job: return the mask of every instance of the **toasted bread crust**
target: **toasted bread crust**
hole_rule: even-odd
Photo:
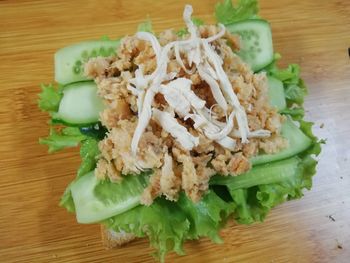
[[[120,247],[130,242],[136,238],[133,234],[131,234],[121,231],[123,232],[116,232],[107,228],[103,225],[101,225],[101,232],[102,242],[105,248],[108,249],[119,247]]]

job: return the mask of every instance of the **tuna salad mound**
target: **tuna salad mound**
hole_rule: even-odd
[[[191,19],[192,8],[186,5],[183,17],[189,33],[179,38],[174,30],[167,30],[159,34],[159,38],[148,32],[139,32],[135,35],[123,38],[115,56],[106,58],[100,57],[90,59],[85,66],[85,74],[97,83],[99,95],[107,106],[100,116],[102,124],[108,128],[108,136],[99,143],[101,156],[94,174],[99,178],[109,177],[113,181],[122,179],[122,175],[132,174],[136,176],[143,171],[151,169],[153,173],[148,186],[144,191],[141,198],[141,204],[150,205],[156,197],[163,195],[170,200],[177,200],[179,192],[183,190],[192,201],[197,202],[208,189],[208,181],[213,175],[234,176],[248,171],[251,167],[250,158],[260,152],[275,153],[286,147],[289,142],[280,135],[281,126],[285,118],[269,103],[266,73],[254,73],[232,50],[240,50],[239,37],[229,33],[222,24],[196,27]]]

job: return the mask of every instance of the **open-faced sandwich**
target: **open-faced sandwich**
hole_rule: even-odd
[[[192,7],[188,5],[184,7],[183,18],[186,27],[179,30],[170,29],[154,35],[149,21],[141,25],[137,33],[117,40],[107,39],[83,42],[63,48],[55,54],[55,77],[58,87],[52,85],[44,86],[39,101],[40,108],[51,113],[51,135],[41,140],[51,152],[80,144],[82,163],[75,178],[63,195],[61,205],[76,214],[78,223],[98,223],[103,225],[103,236],[107,246],[121,245],[137,237],[148,237],[162,261],[169,250],[183,255],[183,241],[207,237],[216,242],[221,242],[218,232],[230,218],[243,225],[263,220],[271,208],[287,200],[301,197],[303,188],[310,189],[316,165],[312,156],[320,152],[320,144],[311,132],[311,124],[302,120],[304,111],[302,106],[306,88],[299,76],[299,67],[294,64],[285,69],[279,69],[276,64],[280,55],[274,54],[270,24],[257,16],[257,3],[253,0],[246,0],[234,7],[230,0],[217,4],[215,12],[218,24],[206,25],[198,19],[192,18]]]

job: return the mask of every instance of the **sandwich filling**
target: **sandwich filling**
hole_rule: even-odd
[[[156,197],[164,195],[168,200],[176,201],[181,190],[194,202],[198,202],[208,189],[208,182],[213,175],[234,176],[247,172],[251,167],[250,158],[260,153],[275,153],[288,146],[288,141],[281,136],[280,132],[284,117],[269,103],[267,78],[264,72],[254,74],[250,67],[234,53],[240,49],[240,42],[238,37],[229,33],[223,25],[196,26],[191,20],[192,6],[185,6],[183,17],[188,33],[179,37],[174,30],[166,30],[157,36],[148,32],[139,32],[132,36],[127,36],[122,39],[116,56],[105,58],[99,57],[90,59],[85,66],[85,74],[97,83],[99,96],[103,98],[106,107],[99,118],[108,131],[107,136],[98,144],[101,154],[94,174],[101,179],[108,177],[113,181],[121,180],[124,174],[132,174],[136,176],[145,171],[153,170],[148,186],[141,195],[141,204],[150,205]]]

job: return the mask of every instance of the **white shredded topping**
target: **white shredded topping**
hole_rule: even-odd
[[[161,50],[162,50],[161,46],[157,38],[152,34],[148,32],[137,32],[136,35],[136,37],[142,40],[149,41],[151,44],[157,58],[157,63],[159,64]]]
[[[215,141],[218,143],[223,147],[228,149],[232,151],[234,151],[236,145],[236,141],[233,139],[227,136],[222,139]]]
[[[172,114],[152,107],[154,97],[158,92],[162,94],[173,112],[185,120],[191,118],[194,122],[194,128],[210,139],[215,141],[229,150],[234,150],[236,143],[235,138],[241,138],[242,143],[247,143],[249,137],[269,137],[271,132],[264,130],[250,132],[245,110],[241,105],[223,68],[223,62],[210,43],[224,36],[226,30],[223,24],[219,24],[220,32],[207,38],[201,38],[198,29],[191,20],[192,6],[186,5],[182,16],[190,34],[189,39],[173,41],[162,47],[157,39],[153,34],[146,32],[138,32],[135,37],[150,42],[156,56],[157,66],[154,72],[150,75],[143,75],[142,66],[135,71],[135,77],[129,81],[128,89],[137,97],[138,123],[133,136],[131,145],[132,153],[136,155],[139,141],[148,124],[152,117],[160,124],[162,128],[173,136],[181,145],[184,149],[189,150],[198,145],[199,139],[188,132],[186,128],[180,124]],[[226,122],[221,122],[216,119],[211,109],[205,107],[206,102],[198,97],[191,88],[192,81],[185,78],[174,79],[176,75],[175,71],[167,75],[167,67],[169,60],[169,54],[172,50],[176,60],[187,74],[192,74],[197,70],[201,78],[208,84],[216,102],[215,106],[221,108],[226,115]],[[182,59],[181,54],[186,55],[188,62],[188,69]],[[228,105],[232,106],[232,112],[228,113]],[[233,126],[236,119],[238,130]]]
[[[185,98],[184,99],[179,101],[181,103],[187,104],[187,103],[191,104],[194,109],[199,109],[197,110],[204,108],[206,102],[198,97],[191,89],[192,81],[188,79],[184,78],[179,78],[172,81],[165,85],[162,85],[164,91],[165,88],[168,92],[170,92],[179,93],[181,97]],[[189,113],[189,111],[185,114],[185,115]]]
[[[153,111],[153,116],[156,121],[162,126],[164,130],[171,134],[186,150],[191,150],[193,147],[198,146],[199,142],[199,138],[198,137],[194,137],[191,133],[188,132],[186,128],[178,123],[177,119],[170,114],[170,113],[158,110],[159,109],[154,108]]]
[[[168,102],[169,106],[173,108],[176,113],[181,117],[182,117],[186,116],[189,112],[191,108],[191,104],[181,92],[180,90],[162,85],[161,88],[160,92],[164,95],[165,100]]]
[[[227,111],[227,104],[226,100],[223,95],[217,82],[212,76],[205,72],[205,71],[200,64],[198,67],[198,72],[201,77],[204,81],[206,81],[210,88],[214,98],[219,106],[225,111]]]

